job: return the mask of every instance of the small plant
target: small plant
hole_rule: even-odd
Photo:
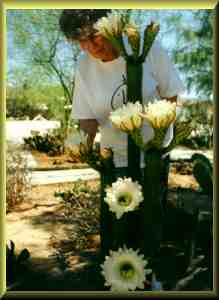
[[[56,129],[49,132],[47,133],[42,135],[39,133],[35,132],[29,137],[24,139],[25,144],[27,145],[30,150],[37,150],[37,151],[46,153],[51,156],[59,155],[63,153],[64,149],[63,143],[64,139],[63,133],[60,129]]]
[[[24,151],[18,147],[9,143],[7,149],[6,173],[6,178],[7,182],[6,187],[6,211],[8,212],[12,210],[14,206],[22,202],[28,194],[31,188],[30,178],[30,174],[28,168],[27,162],[28,162]]]

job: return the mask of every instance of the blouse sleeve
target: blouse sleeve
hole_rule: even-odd
[[[158,84],[159,91],[161,96],[169,98],[180,94],[184,92],[185,88],[182,82],[176,69],[170,59],[166,50],[162,48],[160,43],[156,41],[155,41],[151,49],[151,59],[153,74]]]
[[[75,82],[73,98],[72,105],[72,117],[76,119],[94,119],[96,118],[90,106],[90,99],[88,91],[88,87],[87,87],[84,79],[83,78],[82,69],[79,64],[75,76]]]

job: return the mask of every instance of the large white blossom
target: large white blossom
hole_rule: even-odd
[[[106,188],[106,195],[104,199],[104,200],[109,206],[109,210],[115,213],[117,218],[117,219],[121,218],[124,213],[135,210],[139,205],[139,203],[143,201],[143,196],[142,189],[141,185],[138,184],[138,182],[133,182],[131,178],[118,178],[116,182],[113,183],[111,187]]]
[[[102,269],[101,272],[105,279],[105,286],[111,286],[111,291],[122,292],[133,291],[137,289],[144,289],[144,283],[146,279],[147,274],[151,273],[151,269],[146,269],[146,265],[149,263],[145,260],[143,255],[138,253],[139,250],[134,251],[132,248],[128,249],[125,246],[117,251],[110,250],[110,255],[106,257],[104,262],[101,266]]]
[[[142,106],[139,102],[133,103],[129,102],[125,105],[124,105],[116,110],[111,112],[109,117],[113,125],[117,128],[127,133],[132,131],[141,127],[143,122],[142,117],[141,118],[140,114],[142,111]]]
[[[161,128],[167,128],[171,125],[170,124],[174,122],[176,118],[176,103],[174,102],[170,102],[165,99],[163,100],[156,100],[156,101],[152,103],[150,102],[144,107],[145,109],[144,113],[141,113],[141,116],[147,120],[154,129]]]
[[[123,27],[124,27],[121,15],[116,13],[109,13],[107,17],[103,17],[98,20],[94,25],[94,27],[97,31],[100,34],[108,38],[113,37],[111,36],[117,37],[122,35]]]

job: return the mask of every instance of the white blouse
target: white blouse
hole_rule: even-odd
[[[117,108],[122,105],[126,96],[126,87],[124,83],[124,77],[126,77],[126,63],[123,56],[109,62],[104,62],[89,55],[84,53],[79,59],[75,79],[75,86],[72,111],[72,117],[76,119],[96,119],[100,124],[99,129],[101,136],[100,147],[111,147],[114,153],[114,162],[117,168],[127,166],[127,134],[123,133],[119,130],[113,127],[108,117],[113,108]],[[156,99],[160,99],[160,95],[168,98],[179,94],[183,92],[184,88],[176,70],[169,58],[167,53],[161,46],[156,40],[153,44],[143,65],[143,75],[142,86],[143,104]],[[142,130],[145,142],[153,137],[153,129],[146,123]],[[165,137],[164,145],[168,145],[172,138],[173,130],[171,125]],[[142,167],[143,165],[143,156],[142,158]]]

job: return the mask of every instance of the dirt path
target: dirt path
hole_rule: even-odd
[[[51,244],[51,237],[55,236],[61,239],[65,238],[66,229],[69,225],[64,223],[61,213],[62,205],[54,195],[54,193],[61,185],[48,185],[46,186],[37,186],[32,188],[31,194],[32,198],[25,201],[6,216],[6,236],[7,240],[11,240],[15,243],[16,251],[18,254],[22,249],[27,248],[31,255],[31,259],[34,263],[36,268],[39,268],[43,271],[53,272],[56,268],[54,260],[50,255],[55,251]],[[68,185],[64,184],[63,186],[67,187]]]
[[[30,257],[26,263],[28,270],[27,274],[23,279],[19,287],[15,286],[15,290],[23,290],[24,285],[26,290],[75,290],[79,289],[85,279],[78,281],[80,277],[73,278],[78,271],[88,278],[86,274],[86,265],[90,257],[83,257],[82,253],[75,255],[71,248],[72,244],[67,233],[74,231],[74,224],[66,222],[63,212],[63,205],[59,199],[54,196],[54,192],[60,190],[68,190],[72,188],[72,183],[43,185],[33,187],[31,193],[31,199],[26,200],[6,215],[6,240],[12,240],[15,244],[16,255],[26,247],[30,253]],[[62,247],[62,251],[71,253],[70,262],[71,270],[71,275],[67,283],[65,279],[68,275],[62,270],[62,266],[57,256],[57,245]],[[99,245],[99,239],[90,242],[91,257]],[[92,286],[86,283],[84,288],[92,291]],[[91,184],[96,184],[95,181],[91,181]],[[83,269],[83,272],[79,271]]]
[[[64,184],[42,185],[33,187],[31,193],[31,199],[26,200],[6,216],[6,240],[13,240],[18,254],[22,249],[27,248],[31,254],[29,261],[35,273],[38,273],[37,277],[32,278],[33,285],[25,283],[27,288],[33,290],[40,287],[39,279],[41,281],[41,286],[43,290],[49,290],[54,289],[54,284],[56,290],[68,290],[69,286],[58,285],[56,280],[60,281],[64,277],[56,256],[54,256],[55,250],[52,238],[55,237],[55,242],[69,240],[67,234],[70,230],[74,230],[73,224],[69,224],[64,221],[63,210],[63,205],[58,198],[54,197],[54,192],[61,189],[70,189],[73,183],[66,183]],[[182,175],[170,172],[169,181],[169,186],[173,189],[179,187],[187,189],[197,189],[198,185],[192,175]],[[87,263],[77,255],[71,258],[71,263],[75,269],[82,267]],[[94,240],[94,248],[98,249],[99,245],[99,240]],[[80,287],[80,285],[77,281],[77,277],[74,277],[74,283]],[[91,281],[87,286],[88,291],[92,289]],[[92,276],[85,275],[88,281]],[[194,199],[195,194],[190,192]],[[74,287],[70,283],[70,289]],[[51,280],[47,279],[49,275]],[[69,247],[69,243],[65,245]],[[72,273],[71,280],[73,280]],[[69,248],[68,251],[72,250]]]
[[[32,187],[31,198],[22,203],[6,216],[6,234],[7,240],[11,239],[15,242],[17,251],[26,248],[30,249],[33,257],[45,257],[51,255],[52,247],[50,244],[50,240],[52,236],[63,237],[69,225],[63,223],[62,210],[63,206],[59,200],[54,196],[54,192],[60,189],[72,188],[72,183],[66,183],[64,184],[41,185]],[[178,187],[196,189],[198,186],[192,175],[183,175],[170,173],[169,180],[169,185],[171,188]]]

